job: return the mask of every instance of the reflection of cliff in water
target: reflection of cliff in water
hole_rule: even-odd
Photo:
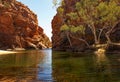
[[[44,53],[43,53],[39,51],[26,51],[25,53],[19,54],[3,55],[0,56],[0,81],[5,82],[9,82],[7,81],[12,82],[18,81],[17,82],[21,81],[19,82],[25,81],[34,80],[32,79],[37,80],[39,66],[38,65],[41,61],[42,63],[42,61],[44,57]]]
[[[120,55],[112,54],[114,55],[110,54],[106,55],[107,54],[94,54],[90,53],[86,54],[81,54],[62,52],[53,52],[52,57],[53,61],[52,59],[53,77],[56,82],[119,82],[120,80],[119,75],[120,77],[120,61],[116,61],[120,58]]]

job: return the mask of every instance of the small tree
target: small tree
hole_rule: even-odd
[[[62,8],[61,6],[57,8],[58,15],[59,14],[62,18],[62,24],[63,24],[60,29],[60,30],[65,32],[65,34],[69,42],[70,46],[71,47],[72,47],[72,43],[70,39],[69,33],[70,31],[69,32],[69,27],[65,22],[64,15],[65,17],[64,12],[64,8]],[[62,1],[62,3],[63,3],[63,2]]]
[[[60,30],[65,32],[65,33],[70,45],[70,47],[72,47],[72,43],[69,35],[70,33],[70,29],[68,25],[65,24],[61,26]]]
[[[63,24],[65,25],[62,25],[60,30],[65,32],[71,47],[72,47],[72,43],[70,39],[71,36],[73,38],[79,40],[83,42],[89,47],[90,47],[87,41],[83,39],[80,37],[79,38],[74,36],[74,35],[71,34],[73,33],[77,34],[75,33],[80,33],[81,36],[83,34],[84,36],[85,32],[85,27],[83,27],[83,25],[76,26],[76,27],[73,25],[69,25]]]

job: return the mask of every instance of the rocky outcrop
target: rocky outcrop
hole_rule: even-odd
[[[49,48],[51,45],[49,38],[45,35],[42,28],[38,26],[37,15],[32,12],[29,8],[20,2],[19,2],[15,0],[0,0],[0,49],[17,48],[34,48],[38,49],[45,48]]]
[[[71,41],[72,45],[71,47],[68,39],[65,33],[66,32],[60,31],[60,29],[64,22],[68,21],[68,19],[70,19],[66,14],[66,13],[75,12],[76,12],[75,9],[75,3],[81,0],[63,0],[64,2],[62,6],[59,6],[64,9],[63,16],[57,12],[57,13],[54,17],[52,21],[52,35],[53,33],[52,40],[52,44],[53,50],[58,50],[73,51],[78,51],[82,52],[86,50],[87,50],[91,49],[89,48],[88,47],[85,43],[84,41],[76,39],[77,38],[82,38],[81,37],[86,41],[87,41],[89,45],[93,45],[94,43],[94,38],[92,33],[90,29],[86,27],[87,28],[85,32],[85,35],[83,36],[80,34],[69,33],[71,34],[70,35],[73,35],[73,36],[73,37],[70,36],[69,37]],[[117,26],[114,33],[111,34],[111,40],[114,42],[120,42],[120,29],[117,27],[120,27],[120,24],[118,25]],[[76,26],[81,24],[82,23],[82,19],[81,21],[77,20],[72,21],[71,19],[69,22],[71,25],[75,25]],[[105,35],[103,35],[101,36],[102,40],[101,38],[101,43],[103,43],[103,45],[106,41]],[[119,48],[118,47],[118,46],[117,45],[117,49],[118,49],[120,49],[120,45]],[[74,37],[75,35],[75,37],[76,37],[75,39]],[[99,26],[98,27],[99,29]]]

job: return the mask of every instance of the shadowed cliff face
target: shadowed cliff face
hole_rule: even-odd
[[[37,48],[35,49],[40,48],[40,49],[43,48],[49,48],[51,45],[49,38],[45,35],[42,28],[38,26],[38,23],[36,14],[33,13],[28,7],[21,3],[15,0],[0,0],[0,47],[1,49],[14,48]]]
[[[73,37],[69,36],[70,39],[72,44],[72,48],[70,45],[69,40],[68,40],[65,32],[61,31],[60,30],[61,26],[67,21],[70,20],[70,23],[70,24],[75,26],[80,25],[81,25],[82,21],[83,20],[71,20],[70,19],[67,15],[66,17],[66,13],[75,12],[76,12],[75,7],[76,2],[81,1],[79,0],[62,0],[64,1],[64,5],[60,6],[60,7],[64,9],[62,17],[61,14],[60,15],[58,11],[57,13],[54,17],[52,21],[52,35],[53,33],[52,40],[52,44],[53,50],[61,50],[70,51],[68,50],[72,51],[70,50],[77,51],[84,51],[88,49],[87,45],[84,42],[77,39],[73,38],[75,36],[77,38],[81,38],[81,37],[85,40],[87,41],[90,46],[94,44],[94,39],[93,34],[90,29],[90,27],[89,29],[86,25],[85,35],[84,36],[81,34],[75,33],[77,34],[73,33],[69,33],[74,36]],[[118,24],[115,29],[115,30],[110,36],[111,40],[114,42],[120,42],[120,36],[119,38],[120,34],[120,24]],[[104,32],[102,36],[101,35],[102,40],[101,38],[101,42],[103,45],[106,41],[106,38]],[[114,46],[118,49],[120,49],[120,46]],[[100,26],[101,25],[96,26],[99,28]],[[112,48],[113,50],[113,47],[109,47]]]

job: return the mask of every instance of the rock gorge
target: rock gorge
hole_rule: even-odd
[[[81,37],[85,39],[83,40],[87,41],[90,46],[94,44],[94,38],[92,33],[90,29],[88,27],[85,31],[85,35],[84,36],[80,34],[71,33],[72,36],[73,34],[73,37],[70,36],[69,37],[71,41],[72,45],[72,47],[70,46],[69,39],[67,39],[67,37],[65,33],[66,32],[64,32],[60,30],[62,25],[63,25],[65,22],[66,24],[69,19],[70,21],[68,22],[72,25],[78,25],[82,23],[82,20],[76,20],[72,21],[66,14],[72,12],[76,12],[75,7],[76,2],[78,2],[81,0],[63,0],[64,4],[63,2],[62,5],[59,7],[57,8],[63,8],[64,12],[63,10],[63,16],[61,16],[61,15],[57,10],[57,14],[54,17],[52,21],[52,35],[53,33],[52,40],[52,44],[53,50],[59,50],[70,51],[74,50],[72,51],[77,51],[84,52],[85,50],[89,50],[89,49],[85,43],[84,42],[85,41],[80,41],[79,39],[75,39],[78,38],[80,38]],[[112,32],[112,34],[110,36],[111,40],[115,42],[118,42],[119,44],[120,40],[120,21],[116,26],[114,32]],[[108,50],[120,50],[120,46],[118,45],[116,46],[109,46]],[[104,34],[101,37],[101,42],[103,45],[106,41],[106,38]],[[99,27],[101,25],[98,25],[98,29]],[[77,37],[75,38],[74,39],[74,36]]]
[[[38,49],[47,48],[51,47],[51,43],[49,39],[46,35],[41,27],[39,26],[38,25],[37,15],[32,12],[29,8],[20,2],[19,2],[15,0],[0,0],[0,49],[6,49],[23,48],[27,49],[31,48],[35,48]]]

